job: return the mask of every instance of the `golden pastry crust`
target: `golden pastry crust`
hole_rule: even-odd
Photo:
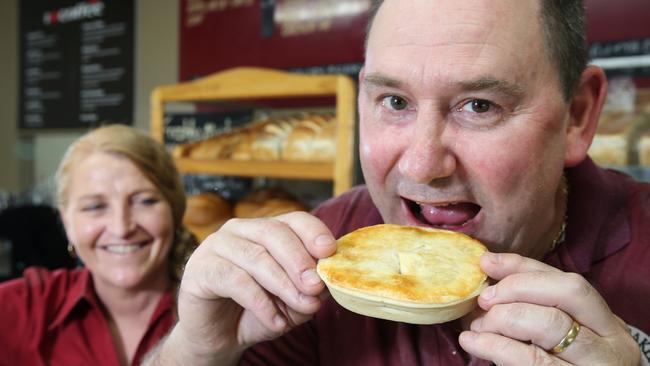
[[[442,305],[456,302],[475,296],[486,280],[486,276],[479,266],[480,257],[487,250],[483,244],[461,233],[427,228],[384,224],[359,229],[340,238],[337,242],[337,252],[332,256],[319,261],[317,269],[324,282],[328,285],[371,298],[385,300],[404,305]]]

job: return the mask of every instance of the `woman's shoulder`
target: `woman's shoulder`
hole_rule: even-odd
[[[78,269],[74,270],[66,269],[49,270],[41,267],[32,267],[25,270],[21,278],[11,280],[0,284],[0,344],[5,344],[8,348],[25,346],[24,339],[40,339],[44,331],[57,318],[61,310],[66,308],[66,304],[70,303],[74,300],[75,292],[82,293],[87,284],[89,273],[84,269]],[[19,343],[13,342],[22,339]]]
[[[78,269],[69,269],[65,268],[52,270],[42,267],[30,267],[25,270],[22,277],[4,282],[0,286],[0,295],[3,299],[4,306],[12,305],[33,309],[38,306],[46,303],[50,306],[63,302],[68,295],[71,289],[79,288],[80,290],[86,286],[88,280],[89,274],[87,270],[82,268]]]

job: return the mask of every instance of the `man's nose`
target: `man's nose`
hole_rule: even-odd
[[[400,173],[415,182],[423,184],[428,184],[434,180],[451,176],[455,172],[456,168],[457,162],[451,139],[445,128],[441,120],[437,126],[431,126],[431,120],[425,123],[423,128],[414,129],[410,140],[398,163],[398,168]],[[421,126],[424,124],[417,123]]]

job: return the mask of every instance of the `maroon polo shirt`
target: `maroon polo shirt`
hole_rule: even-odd
[[[577,167],[566,170],[570,188],[566,241],[545,257],[545,262],[565,271],[581,273],[600,292],[614,312],[629,324],[650,334],[650,317],[648,313],[650,294],[650,185],[637,182],[618,172],[601,169],[588,159]],[[341,307],[330,298],[312,320],[296,328],[284,336],[273,341],[258,344],[246,352],[240,364],[253,365],[391,366],[430,365],[483,365],[489,363],[479,360],[471,360],[458,344],[459,327],[456,322],[434,325],[414,325],[383,320],[358,315]],[[365,187],[359,186],[319,207],[315,212],[338,237],[358,228],[383,222]]]
[[[100,302],[94,290],[91,274],[87,269],[68,270],[62,269],[51,272],[41,268],[31,268],[26,270],[22,278],[0,284],[0,365],[58,365],[73,366],[77,365],[116,366],[120,365],[107,320],[104,316]],[[167,292],[160,300],[148,324],[148,328],[138,346],[132,365],[138,365],[143,357],[168,331],[175,321],[173,309],[174,299],[171,292]]]

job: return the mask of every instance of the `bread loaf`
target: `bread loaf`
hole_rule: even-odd
[[[270,119],[256,132],[252,144],[252,156],[253,160],[264,161],[281,160],[281,150],[282,142],[290,132],[292,128],[292,125],[286,121]]]
[[[297,116],[267,118],[256,122],[245,128],[241,128],[233,131],[196,142],[178,145],[172,150],[172,155],[176,158],[187,158],[203,160],[210,159],[229,159],[241,161],[281,161],[320,162],[333,161],[336,153],[336,123],[333,114],[320,114],[310,113]]]
[[[333,116],[325,116],[313,114],[308,114],[301,121],[297,123],[283,144],[283,159],[289,161],[309,161],[320,162],[333,161],[335,156],[336,149],[335,124]]]

